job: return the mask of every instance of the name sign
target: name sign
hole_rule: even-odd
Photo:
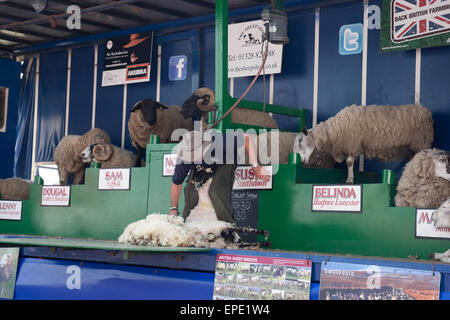
[[[312,206],[312,211],[320,211],[343,212],[351,212],[362,213],[362,190],[361,185],[313,185]]]
[[[436,209],[416,209],[416,237],[421,238],[433,238],[446,239],[450,239],[450,228],[436,228],[431,218],[433,213]]]
[[[177,158],[177,154],[164,154],[163,157],[163,163],[162,172],[162,176],[173,176],[175,169]]]
[[[130,190],[130,168],[117,168],[113,169],[100,169],[99,171],[98,190]]]
[[[70,200],[70,186],[42,186],[41,206],[69,206]]]
[[[235,171],[235,179],[233,187],[233,190],[247,190],[268,189],[272,189],[273,176],[272,175],[272,166],[262,166],[271,178],[266,182],[259,178],[257,178],[255,172],[251,166],[239,166]]]
[[[22,201],[18,201],[0,200],[0,219],[5,220],[21,220],[22,206]]]

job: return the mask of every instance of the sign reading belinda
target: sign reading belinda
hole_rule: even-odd
[[[270,179],[266,182],[261,179],[257,178],[253,169],[249,166],[239,166],[235,171],[235,179],[233,187],[233,190],[256,189],[272,189],[272,183],[273,179],[272,172],[272,166],[263,166],[270,176]]]
[[[42,189],[41,206],[69,206],[70,200],[70,186],[43,186]]]
[[[130,190],[130,168],[118,168],[116,169],[100,169],[99,171],[98,190]]]
[[[312,211],[322,211],[345,212],[354,212],[361,213],[362,207],[362,192],[361,185],[313,185],[312,207]]]
[[[22,206],[22,201],[18,201],[0,200],[0,219],[5,220],[21,220]]]

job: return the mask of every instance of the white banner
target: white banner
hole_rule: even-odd
[[[436,228],[431,218],[433,213],[436,209],[416,209],[416,237],[425,238],[441,238],[450,239],[450,228]]]
[[[233,190],[247,190],[268,189],[272,189],[273,176],[272,175],[272,166],[264,166],[265,170],[270,174],[270,180],[266,182],[259,178],[257,178],[253,169],[251,166],[239,166],[235,171],[235,182],[234,180]]]
[[[262,35],[264,32],[264,24],[262,20],[256,20],[247,22],[231,24],[228,27],[228,77],[231,78],[237,77],[252,76],[256,75],[261,65],[265,48],[263,48]],[[269,43],[268,48],[268,54],[265,66],[265,74],[276,74],[281,72],[283,45],[276,45]]]
[[[361,185],[313,185],[312,206],[312,211],[323,211],[346,212],[354,212],[361,213],[362,207],[362,192]]]
[[[0,219],[7,220],[21,220],[22,206],[22,201],[18,201],[0,200]]]
[[[100,169],[99,171],[98,190],[130,190],[130,168],[119,168],[117,169]]]
[[[69,206],[70,200],[70,186],[42,186],[41,205],[43,206]]]

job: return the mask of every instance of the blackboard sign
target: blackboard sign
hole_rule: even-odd
[[[238,227],[249,227],[258,228],[258,190],[233,190],[231,197],[232,209],[235,222]],[[253,242],[257,241],[257,235],[251,234],[252,235],[241,234],[242,241],[247,242]]]

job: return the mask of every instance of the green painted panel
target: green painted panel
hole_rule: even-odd
[[[430,253],[446,251],[450,244],[450,240],[424,239],[415,239],[415,208],[402,208],[390,207],[392,194],[392,188],[389,184],[381,183],[373,183],[363,184],[363,193],[362,214],[352,213],[311,212],[312,183],[298,183],[302,180],[311,181],[313,177],[309,176],[315,171],[303,169],[295,165],[280,165],[279,171],[274,178],[273,190],[259,192],[259,207],[264,209],[259,212],[258,226],[271,232],[269,238],[274,249],[310,251],[333,254],[353,254],[369,256],[408,258],[408,256],[416,256],[422,259],[429,259]],[[336,169],[321,172],[329,183],[344,183],[345,177]]]

